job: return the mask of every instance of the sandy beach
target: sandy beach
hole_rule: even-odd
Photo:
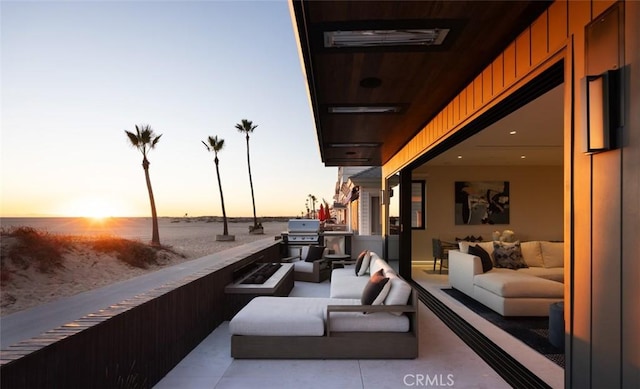
[[[115,255],[96,252],[88,244],[80,242],[71,250],[64,253],[62,266],[51,272],[42,272],[32,266],[3,259],[3,274],[0,292],[1,301],[0,314],[3,316],[63,297],[72,295],[151,272],[167,266],[174,265],[261,239],[274,239],[287,229],[286,221],[263,221],[265,235],[250,235],[248,228],[252,223],[243,220],[228,223],[229,234],[235,236],[235,241],[221,242],[215,240],[215,235],[223,233],[223,224],[206,218],[159,218],[160,243],[175,252],[163,251],[159,253],[158,264],[145,269],[133,267],[117,259]],[[101,221],[81,218],[1,218],[0,225],[4,229],[21,226],[28,226],[51,234],[80,236],[89,239],[96,236],[110,236],[145,242],[151,241],[151,218],[110,218]],[[3,237],[1,243],[3,253],[12,242],[11,238]]]

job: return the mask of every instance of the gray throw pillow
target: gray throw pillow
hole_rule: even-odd
[[[529,268],[523,258],[519,241],[512,243],[494,242],[493,244],[494,248],[493,257],[496,268],[506,268],[510,269]]]

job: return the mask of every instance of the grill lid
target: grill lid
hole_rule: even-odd
[[[290,219],[288,222],[288,231],[291,235],[291,233],[297,233],[318,234],[320,230],[320,220],[316,219]]]

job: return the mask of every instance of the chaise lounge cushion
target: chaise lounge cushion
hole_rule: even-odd
[[[336,299],[312,297],[270,297],[262,296],[253,299],[233,317],[229,324],[229,329],[232,335],[281,336],[323,336],[325,331],[326,305],[359,305],[361,301],[354,299]]]
[[[518,269],[518,272],[550,280],[562,283],[564,283],[564,268],[559,268],[529,267],[530,268]]]
[[[232,335],[257,336],[324,336],[325,332],[327,305],[360,305],[360,301],[356,299],[338,299],[314,297],[275,297],[261,296],[255,298],[237,314],[229,323],[229,330]],[[406,315],[396,316],[386,312],[377,312],[365,314],[358,312],[332,312],[331,317],[331,331],[346,332],[408,332],[410,328],[410,320]]]
[[[476,287],[482,288],[504,298],[562,298],[564,291],[564,284],[534,276],[512,271],[508,269],[499,269],[499,268],[475,277],[474,278],[474,283]]]

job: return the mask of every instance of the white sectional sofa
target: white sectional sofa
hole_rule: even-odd
[[[407,282],[398,276],[388,263],[373,252],[369,272],[360,276],[356,275],[353,267],[332,270],[331,297],[256,297],[231,319],[229,326],[231,334],[231,357],[238,358],[348,358],[352,359],[375,358],[415,358],[418,354],[417,333],[418,329],[417,298],[415,293]],[[390,286],[382,305],[362,305],[362,297],[371,275],[381,269]]]
[[[493,268],[484,273],[481,257],[467,253],[468,246],[477,244],[493,257],[493,242],[471,243],[461,242],[459,250],[449,250],[449,281],[452,287],[464,293],[504,316],[548,316],[550,304],[564,300],[564,271],[563,242],[533,241],[520,243],[522,257],[528,267],[516,269],[496,268],[493,262]]]

